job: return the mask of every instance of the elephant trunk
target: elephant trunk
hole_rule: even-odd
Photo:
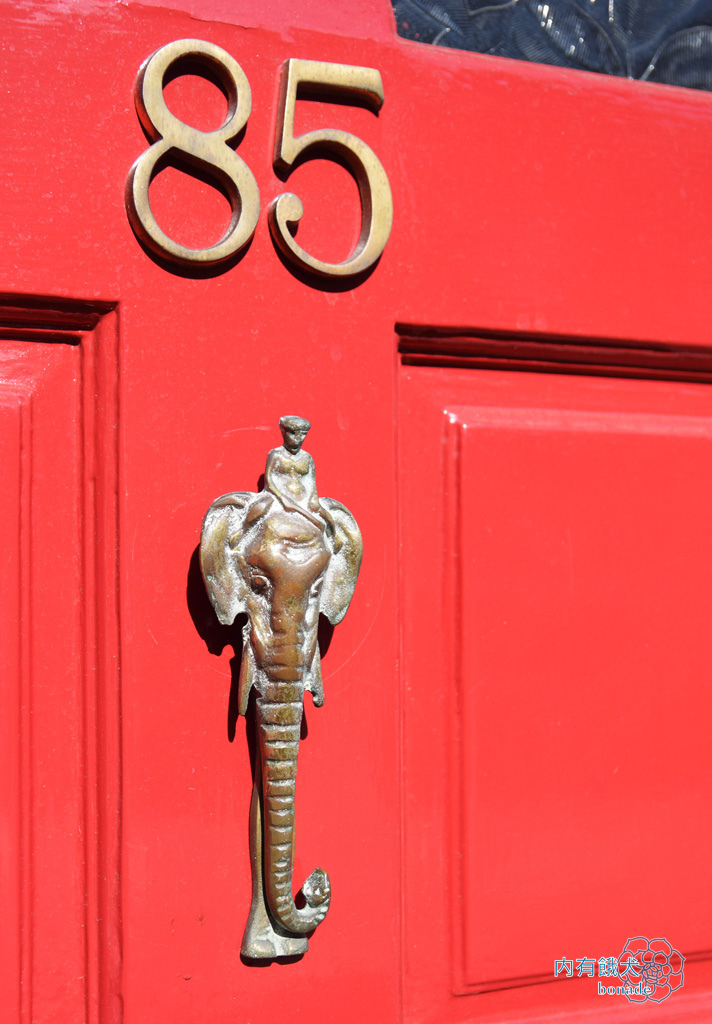
[[[301,889],[308,904],[304,909],[297,909],[293,896],[292,871],[295,813],[294,805],[298,747],[303,709],[303,686],[301,681],[277,681],[272,679],[256,701],[257,722],[261,755],[264,804],[264,875],[266,898],[272,915],[286,931],[295,934],[303,934],[311,931],[324,919],[329,908],[330,888],[328,877],[320,868],[313,871]]]

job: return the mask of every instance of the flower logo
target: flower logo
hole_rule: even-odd
[[[624,992],[629,1001],[641,1002],[651,1000],[660,1003],[683,985],[684,979],[683,971],[684,957],[663,938],[649,939],[639,936],[627,941],[618,959],[623,974],[633,958],[638,966],[630,967],[628,976],[630,983],[627,987],[633,989],[638,988],[637,982],[642,981],[642,991]]]

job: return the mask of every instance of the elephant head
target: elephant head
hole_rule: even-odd
[[[299,910],[294,902],[292,878],[296,768],[305,689],[311,692],[315,706],[324,702],[317,634],[320,612],[334,625],[342,619],[350,603],[359,570],[362,548],[359,529],[351,513],[336,500],[317,497],[312,457],[300,449],[309,423],[296,417],[283,417],[280,422],[285,444],[268,455],[264,489],[261,493],[235,492],[215,500],[205,517],[201,541],[201,565],[208,594],[221,623],[231,624],[239,613],[247,613],[238,697],[239,713],[246,714],[250,693],[254,689],[261,768],[257,773],[251,821],[253,876],[253,901],[242,949],[249,958],[288,955],[306,950],[305,933],[312,931],[325,917],[330,903],[330,882],[324,870],[314,870],[302,887],[307,906]]]

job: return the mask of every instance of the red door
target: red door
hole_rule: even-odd
[[[709,1020],[710,884],[709,629],[712,397],[708,168],[712,147],[710,96],[418,46],[396,38],[389,3],[233,5],[214,0],[128,5],[89,0],[80,4],[0,4],[4,50],[0,431],[7,480],[3,498],[2,743],[3,1004],[20,1024],[264,1021],[417,1022],[543,1020]],[[248,818],[252,779],[244,718],[236,716],[239,633],[218,623],[199,576],[198,545],[204,511],[223,492],[256,490],[283,413],[309,417],[318,489],[354,513],[365,541],[362,572],[346,619],[322,637],[325,707],[306,707],[297,781],[295,889],[318,863],[330,872],[333,904],[300,960],[254,964],[239,955],[251,894]],[[164,84],[172,121],[207,132],[230,118],[231,81],[237,85],[235,129],[241,199],[208,166],[196,178],[169,164],[150,185],[150,204],[165,238],[196,251],[213,245],[259,203],[254,236],[219,265],[186,264],[125,211],[128,171],[159,135],[133,101],[139,68],[152,53],[186,38],[215,45],[236,61],[250,85],[224,71],[183,75]],[[363,204],[383,213],[384,187],[341,151],[314,145],[290,168],[273,163],[287,116],[279,101],[282,67],[290,59],[379,71],[383,105],[371,78],[296,91],[294,134],[340,129],[365,163],[364,142],[383,168],[393,196],[393,229],[380,259],[352,274],[305,267],[269,232],[268,204],[288,190],[305,205],[295,244],[325,265],[358,257]],[[636,936],[665,939],[685,957],[683,986],[638,1008],[599,971]]]

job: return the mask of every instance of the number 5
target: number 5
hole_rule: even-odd
[[[304,211],[302,201],[292,193],[283,193],[272,202],[269,209],[269,224],[275,243],[288,261],[324,277],[351,276],[364,272],[378,260],[387,242],[392,225],[393,213],[391,190],[384,168],[372,150],[358,137],[339,129],[315,130],[294,138],[294,121],[297,93],[301,84],[310,87],[311,93],[326,97],[350,93],[377,112],[383,103],[384,96],[380,72],[371,68],[296,59],[289,59],[283,66],[274,163],[279,170],[288,171],[299,158],[312,159],[333,154],[345,162],[358,183],[362,212],[361,234],[355,248],[347,260],[340,263],[327,263],[313,257],[298,245],[288,227],[300,221]],[[304,157],[312,148],[314,152]]]

